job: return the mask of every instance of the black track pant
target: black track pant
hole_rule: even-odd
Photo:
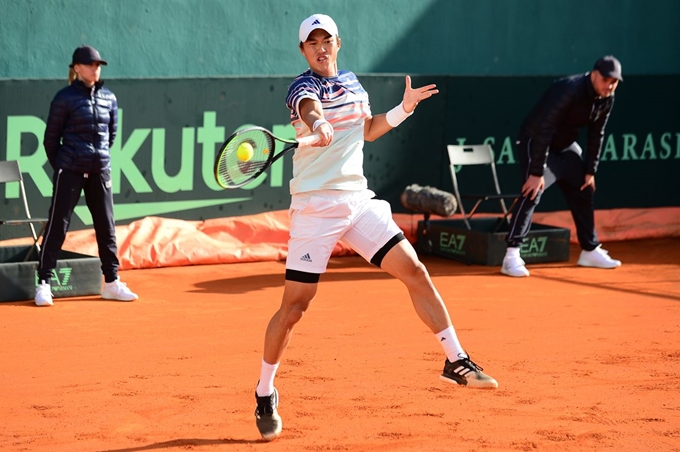
[[[594,190],[590,186],[581,191],[580,187],[585,183],[585,167],[582,157],[582,150],[576,142],[560,152],[549,152],[544,173],[545,185],[544,191],[555,183],[561,190],[566,200],[573,217],[576,228],[578,241],[583,250],[590,251],[596,248],[600,244],[595,231],[594,214]],[[507,241],[509,247],[519,247],[530,230],[533,213],[540,200],[542,193],[540,191],[533,201],[526,197],[521,198],[514,209]],[[528,170],[531,156],[531,139],[521,140],[517,143],[517,154],[522,177],[522,185],[528,178],[529,174]]]
[[[97,174],[87,174],[59,169],[55,171],[53,182],[53,196],[42,244],[38,265],[38,278],[42,281],[49,281],[56,266],[58,256],[70,224],[72,214],[81,196],[81,190],[85,195],[86,203],[91,214],[95,231],[102,271],[106,282],[113,282],[117,277],[119,262],[117,256],[117,250],[113,209],[113,198],[109,171]]]

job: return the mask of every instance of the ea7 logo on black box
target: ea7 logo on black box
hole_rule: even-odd
[[[541,236],[539,237],[532,237],[524,242],[520,247],[520,255],[524,257],[544,257],[548,255],[546,248],[546,244],[549,238],[545,236]]]
[[[439,250],[446,253],[460,255],[465,255],[464,246],[466,236],[462,234],[452,234],[445,232],[441,232],[439,238]]]

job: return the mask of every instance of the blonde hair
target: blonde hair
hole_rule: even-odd
[[[68,81],[69,85],[71,84],[77,79],[77,75],[73,67],[69,67]]]

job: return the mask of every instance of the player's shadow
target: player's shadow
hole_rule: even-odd
[[[268,288],[284,286],[284,276],[282,272],[281,274],[263,274],[242,276],[231,278],[223,278],[198,282],[194,284],[194,289],[188,290],[189,293],[210,294],[242,294],[259,291]]]
[[[280,287],[284,287],[284,273],[278,274],[266,274],[243,276],[232,278],[228,278],[199,282],[194,285],[195,289],[188,292],[192,293],[233,294],[241,294],[259,291],[267,288]],[[349,281],[376,280],[390,279],[392,276],[384,272],[347,272],[337,273],[329,272],[321,275],[320,283],[335,281],[345,282]]]
[[[242,276],[197,282],[194,289],[189,292],[193,293],[240,294],[259,291],[268,288],[283,287],[285,280],[285,267],[282,262],[280,273],[274,273]],[[391,275],[357,256],[332,257],[327,268],[327,272],[321,275],[320,284],[328,282],[367,281],[394,279]],[[434,258],[427,258],[423,260],[431,276],[441,276],[486,275],[494,271],[488,267],[472,267],[450,260]]]
[[[188,438],[184,439],[178,439],[155,443],[149,445],[126,448],[99,450],[98,452],[137,452],[146,451],[169,448],[190,448],[202,446],[227,445],[232,444],[253,444],[262,443],[265,441],[261,439],[254,440],[226,438],[222,439],[211,439]]]

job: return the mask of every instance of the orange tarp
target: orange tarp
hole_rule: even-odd
[[[196,221],[189,221],[156,217],[147,217],[116,229],[121,269],[132,269],[209,264],[282,260],[286,258],[289,221],[287,210],[252,215]],[[596,210],[597,233],[602,242],[607,242],[649,238],[680,237],[680,208],[671,208]],[[68,233],[63,249],[94,256],[98,255],[94,231],[88,229]],[[534,222],[571,229],[571,242],[576,242],[575,230],[569,211],[535,213]],[[394,214],[395,219],[409,240],[413,243],[416,237],[417,222],[422,219],[422,215]],[[333,256],[352,255],[353,251],[343,244],[337,244]],[[25,239],[14,239],[0,242],[0,246],[7,246],[31,243]],[[433,220],[440,218],[433,216]]]

